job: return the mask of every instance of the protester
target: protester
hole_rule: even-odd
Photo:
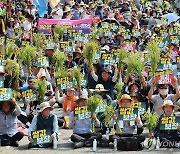
[[[174,110],[176,110],[180,108],[179,106],[172,104],[174,103],[170,100],[165,100],[163,104],[164,105],[159,106],[158,109],[159,110],[163,110],[164,113],[160,116],[156,127],[154,130],[154,135],[156,138],[159,137],[161,144],[162,147],[165,147],[166,144],[166,147],[173,147],[177,146],[174,144],[174,146],[170,144],[171,140],[172,142],[174,141],[178,142],[180,139],[179,133],[180,129],[180,125],[176,125],[177,129],[173,130],[160,130],[160,126],[161,120],[163,117],[170,117],[174,116],[176,117],[175,113],[174,115]],[[162,142],[169,142],[167,143],[163,144],[165,143]]]
[[[41,130],[45,129],[45,130],[50,132],[51,133],[50,140],[52,140],[57,137],[58,131],[58,123],[57,116],[51,113],[52,108],[49,103],[50,102],[44,102],[42,103],[41,103],[40,107],[39,114],[34,117],[28,131],[28,137],[30,144],[29,142],[28,148],[30,148],[37,147],[32,144],[34,140],[33,141],[32,135],[31,133],[36,130]],[[49,144],[45,145],[45,147],[53,146],[51,145],[53,144]],[[38,147],[42,145],[37,145]]]
[[[0,134],[1,146],[12,146],[17,147],[19,146],[18,142],[23,138],[24,134],[20,132],[18,132],[17,127],[17,116],[19,116],[21,112],[21,110],[19,106],[17,104],[15,99],[13,97],[10,101],[2,102],[0,104],[0,122],[1,120],[0,127]]]

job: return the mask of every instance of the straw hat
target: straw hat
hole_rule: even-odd
[[[130,100],[131,102],[132,103],[133,103],[133,99],[127,94],[123,94],[119,100],[118,101],[119,106],[120,105],[123,99],[124,100]]]
[[[156,109],[160,110],[164,110],[162,109],[166,106],[173,106],[174,108],[174,110],[180,109],[180,107],[178,105],[174,105],[172,101],[170,100],[165,100],[162,106],[160,106]]]
[[[52,106],[50,106],[49,102],[44,102],[40,104],[40,108],[39,112],[41,112],[45,110],[46,108],[50,108],[52,111]]]
[[[90,91],[95,92],[95,91],[98,92],[104,92],[109,91],[103,88],[105,87],[101,84],[97,84],[95,88],[96,89],[90,89]]]

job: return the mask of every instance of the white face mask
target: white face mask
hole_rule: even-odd
[[[169,90],[167,89],[160,89],[159,92],[162,96],[166,96],[168,94]]]

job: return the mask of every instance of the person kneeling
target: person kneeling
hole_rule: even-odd
[[[50,142],[43,144],[34,144],[34,139],[32,135],[34,131],[39,131],[45,132],[41,130],[44,130],[49,133],[50,133],[50,138],[46,139],[46,141],[53,141],[55,139],[57,139],[58,129],[58,123],[57,116],[51,113],[52,108],[49,103],[50,102],[44,102],[40,104],[40,107],[39,114],[35,116],[34,117],[31,124],[29,128],[28,134],[28,138],[30,142],[28,146],[28,148],[41,147],[51,147],[53,146],[52,142],[50,144]]]
[[[92,133],[92,120],[96,121],[94,123],[96,127],[100,127],[100,123],[98,119],[97,118],[95,113],[92,114],[92,117],[91,117],[87,119],[77,119],[75,116],[74,112],[72,112],[70,118],[70,122],[69,127],[73,128],[73,134],[71,136],[71,141],[74,142],[74,149],[79,148],[84,146],[88,147],[92,146],[94,139],[97,139],[95,140],[100,141],[102,137],[101,133]],[[85,106],[87,105],[86,103],[87,99],[87,95],[82,95],[76,102],[79,108],[81,106]]]
[[[167,117],[168,118],[167,122],[172,121],[170,122],[174,121],[175,124],[176,122],[176,120],[175,121],[173,120],[172,119],[177,119],[177,117],[174,113],[173,111],[176,110],[180,109],[180,107],[176,105],[175,106],[171,100],[165,100],[162,106],[158,107],[158,110],[162,110],[165,112],[159,118],[158,122],[154,130],[154,135],[155,137],[160,139],[160,147],[169,147],[169,148],[178,146],[180,146],[175,144],[180,142],[180,125],[176,126],[176,128],[174,128],[170,127],[166,128],[165,124],[163,125],[162,121],[163,117],[166,122]],[[173,125],[171,124],[170,124],[171,127]],[[169,126],[169,124],[167,124],[168,126]],[[178,118],[180,118],[179,116]]]
[[[14,98],[13,97],[10,101],[6,102],[0,102],[0,140],[1,146],[12,146],[17,147],[19,146],[18,141],[19,141],[23,138],[24,134],[22,132],[18,132],[17,127],[17,116],[19,116],[21,112],[21,111],[20,107],[16,104],[16,102]]]

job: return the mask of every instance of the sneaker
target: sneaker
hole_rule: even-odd
[[[75,142],[74,145],[74,149],[80,148],[84,146],[84,142]]]

